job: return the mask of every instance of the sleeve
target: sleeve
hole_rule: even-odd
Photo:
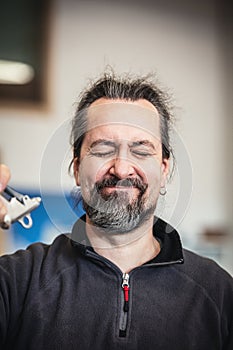
[[[21,250],[11,255],[7,255],[0,257],[0,349],[4,349],[9,339],[12,338],[15,329],[19,323],[19,317],[23,307],[27,291],[30,276],[31,262],[30,253],[26,251]]]
[[[232,350],[233,348],[233,324],[231,323],[229,331],[229,334],[226,340],[225,345],[223,349],[224,350]]]
[[[6,340],[8,326],[9,322],[10,308],[10,304],[11,294],[10,292],[11,288],[9,284],[10,278],[9,273],[7,270],[4,259],[1,258],[0,261],[0,348],[2,349],[4,344]]]
[[[223,294],[222,313],[222,317],[224,321],[224,332],[225,336],[223,341],[224,347],[223,345],[223,350],[233,350],[233,278],[230,276],[225,274],[225,277],[224,282],[222,279],[222,285],[225,286]]]

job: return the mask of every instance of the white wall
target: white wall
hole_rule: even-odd
[[[192,176],[192,195],[186,215],[181,222],[184,213],[177,213],[178,217],[172,217],[175,203],[171,195],[180,196],[173,185],[170,190],[167,204],[162,203],[162,207],[166,207],[163,215],[178,225],[184,236],[192,237],[201,232],[204,226],[231,226],[232,220],[228,206],[232,204],[231,197],[232,184],[225,185],[228,180],[226,173],[226,165],[232,155],[226,140],[227,119],[225,104],[225,92],[223,57],[217,12],[213,1],[193,2],[177,1],[121,1],[115,2],[73,1],[55,0],[53,7],[49,53],[49,93],[50,103],[47,110],[21,109],[12,106],[0,108],[0,147],[2,158],[12,169],[12,182],[15,186],[40,187],[40,178],[41,162],[56,129],[66,120],[71,117],[78,94],[90,78],[98,76],[107,64],[111,64],[118,72],[147,73],[153,71],[157,72],[159,80],[173,92],[176,109],[177,124],[176,129],[183,143],[184,156],[189,154],[192,170],[190,175],[190,162],[178,168],[185,182],[185,176]],[[43,187],[57,190],[59,175],[49,171]],[[187,180],[188,188],[184,194],[185,199],[188,203],[191,189]],[[179,175],[175,182],[178,187],[181,192],[184,184],[179,182]],[[57,152],[63,153],[57,144]],[[73,183],[68,179],[67,184]]]

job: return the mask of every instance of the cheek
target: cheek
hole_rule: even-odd
[[[142,165],[140,169],[142,174],[143,174],[143,180],[150,186],[154,186],[159,183],[160,183],[161,175],[161,164],[156,160],[152,160],[154,161],[151,161]]]
[[[92,164],[91,165],[89,161],[87,158],[83,158],[81,162],[80,161],[79,172],[79,181],[81,188],[82,192],[86,192],[87,188],[91,189],[92,187],[92,183],[94,183],[95,174],[95,170]]]
[[[112,161],[104,161],[100,159],[98,159],[97,163],[96,161],[95,176],[95,180],[96,182],[101,181],[106,177],[109,172],[109,171],[111,168]]]
[[[108,168],[108,164],[102,160],[97,158],[95,160],[90,157],[91,158],[87,157],[83,158],[80,164],[79,173],[79,178],[81,187],[86,187],[93,188],[93,186],[97,181],[101,180],[106,173]]]

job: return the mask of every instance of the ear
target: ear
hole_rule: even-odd
[[[163,158],[161,168],[161,187],[165,187],[166,183],[167,175],[168,177],[170,167],[170,163],[169,159],[165,158]]]
[[[76,185],[79,186],[80,186],[79,175],[79,168],[80,164],[79,159],[77,156],[76,158],[74,158],[73,164],[74,178],[75,176]]]

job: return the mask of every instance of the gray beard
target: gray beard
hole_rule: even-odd
[[[135,229],[139,226],[145,221],[149,219],[153,214],[155,210],[156,203],[152,204],[152,202],[146,209],[145,202],[143,198],[143,193],[140,193],[137,198],[130,202],[128,194],[124,192],[116,191],[107,196],[103,196],[94,189],[90,196],[91,200],[87,203],[83,198],[83,206],[92,224],[97,227],[104,231],[115,233],[124,233],[129,232]]]

